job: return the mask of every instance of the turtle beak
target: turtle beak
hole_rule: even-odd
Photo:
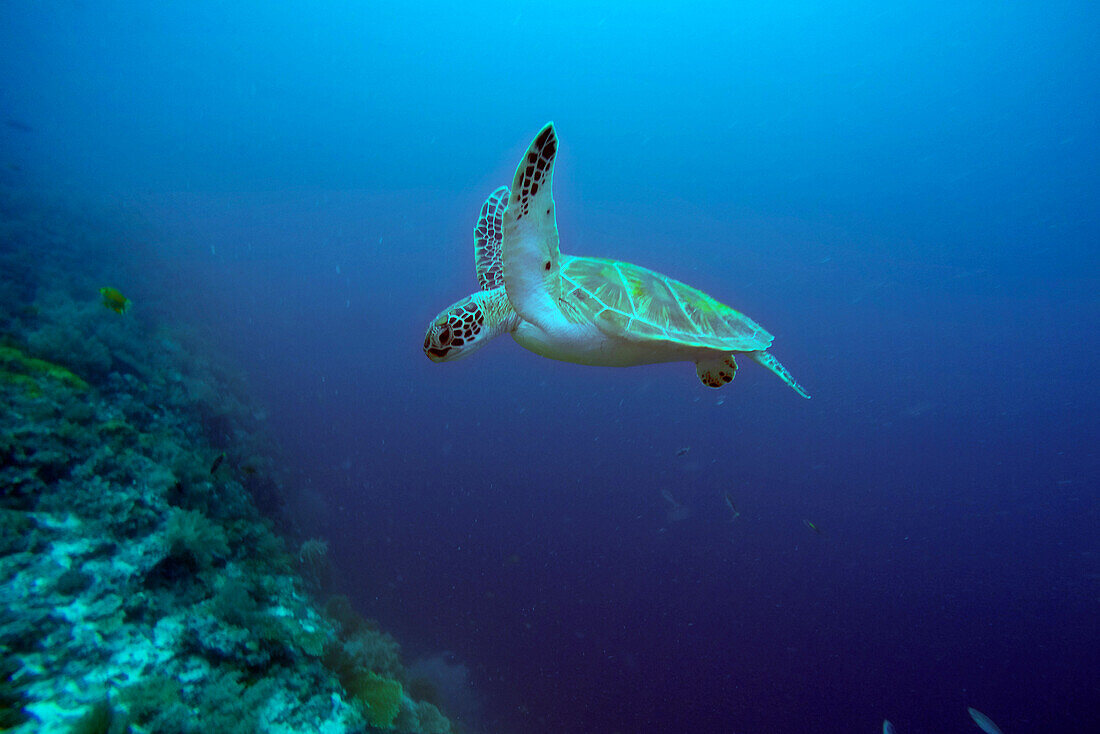
[[[430,332],[424,339],[423,350],[427,357],[432,361],[436,363],[445,361],[447,355],[451,348],[440,348],[434,345]]]
[[[427,357],[433,362],[438,363],[446,361],[448,355],[452,350],[451,345],[445,345],[438,335],[445,327],[436,323],[430,327],[425,337],[423,345],[423,350]]]
[[[424,350],[430,360],[436,363],[444,362],[450,349],[440,349],[432,347],[429,347]]]

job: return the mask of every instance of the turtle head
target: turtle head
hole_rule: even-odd
[[[489,291],[480,291],[460,300],[444,310],[429,324],[423,344],[424,353],[434,362],[448,362],[467,356],[486,344],[491,339],[506,331],[512,331],[520,321],[508,301],[503,286]]]

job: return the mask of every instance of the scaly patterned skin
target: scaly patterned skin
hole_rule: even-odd
[[[502,186],[492,192],[484,203],[474,230],[474,249],[477,277],[481,290],[453,304],[439,314],[428,327],[423,346],[425,354],[434,362],[452,361],[475,351],[497,335],[516,329],[519,319],[508,300],[504,286],[502,253],[501,249],[503,218],[508,199],[508,187]]]
[[[475,261],[479,285],[482,290],[490,290],[504,286],[502,253],[501,246],[502,239],[503,217],[507,204],[509,193],[508,187],[502,186],[492,192],[483,205],[474,233],[475,253]]]
[[[489,291],[480,291],[460,300],[443,311],[429,324],[423,346],[425,354],[434,362],[452,361],[461,357],[468,356],[493,338],[503,333],[514,331],[520,320],[508,301],[504,288],[500,287]]]

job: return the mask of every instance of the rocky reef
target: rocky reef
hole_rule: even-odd
[[[434,703],[409,693],[431,689],[409,678],[395,640],[356,612],[346,597],[329,594],[327,545],[322,539],[288,540],[271,516],[279,497],[292,490],[280,474],[277,453],[242,380],[181,328],[142,312],[140,300],[126,313],[105,306],[98,291],[122,267],[111,261],[111,236],[91,220],[16,191],[0,191],[0,676],[0,732],[343,732],[383,730],[445,734],[456,729]]]

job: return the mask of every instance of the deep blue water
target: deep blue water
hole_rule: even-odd
[[[4,182],[105,202],[144,219],[158,235],[146,280],[122,285],[136,303],[202,326],[244,368],[267,409],[294,479],[289,500],[304,530],[332,540],[350,595],[401,639],[409,659],[446,652],[469,669],[468,722],[482,732],[875,732],[888,717],[900,732],[977,732],[965,709],[974,705],[1010,733],[1086,731],[1100,727],[1100,551],[1098,547],[1100,279],[1100,12],[1089,2],[708,3],[402,4],[44,2],[0,7],[0,139]],[[485,195],[509,180],[530,138],[552,118],[562,141],[554,182],[563,252],[624,258],[680,278],[749,314],[777,336],[772,350],[815,397],[807,402],[751,362],[720,392],[702,387],[689,363],[612,370],[545,361],[504,337],[467,360],[436,366],[420,353],[425,326],[440,309],[475,289],[470,233]],[[692,513],[673,521],[665,490]],[[732,521],[722,498],[728,491],[743,513]]]

